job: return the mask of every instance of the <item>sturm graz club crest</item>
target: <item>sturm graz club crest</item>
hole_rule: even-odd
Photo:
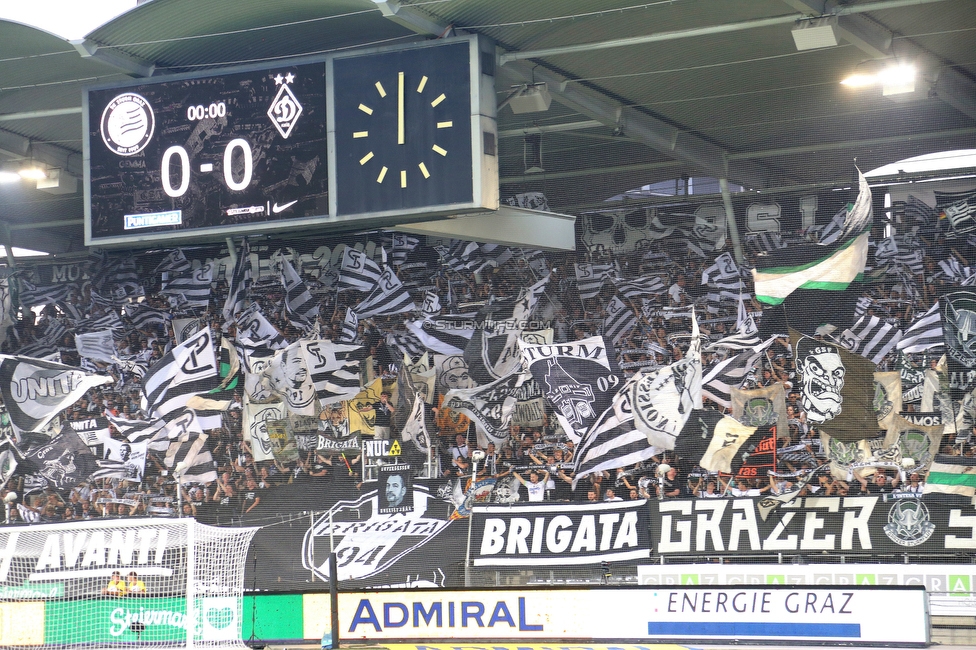
[[[939,300],[942,307],[942,321],[949,375],[949,385],[954,399],[960,399],[964,393],[969,391],[976,380],[976,292],[963,290],[949,293]]]
[[[100,123],[101,136],[107,148],[114,153],[121,156],[131,156],[143,150],[153,137],[155,122],[154,113],[148,101],[139,94],[127,92],[117,96],[110,101],[103,111]]]
[[[295,76],[290,72],[282,77],[280,73],[274,77],[275,84],[280,87],[267,113],[272,122],[283,138],[288,139],[298,119],[304,109],[288,85],[294,82]]]
[[[914,499],[904,499],[896,502],[888,512],[888,522],[884,527],[885,534],[894,542],[902,546],[911,547],[917,546],[927,541],[934,532],[935,526],[930,520],[929,511],[922,501]]]
[[[742,424],[753,427],[767,426],[777,424],[778,417],[772,400],[762,397],[748,399],[743,406],[743,411]]]
[[[933,460],[936,450],[928,434],[922,430],[914,429],[905,429],[899,433],[897,445],[901,452],[903,457],[914,459],[918,467],[927,467],[929,463]]]
[[[415,484],[412,488],[413,496],[413,509],[408,512],[379,514],[379,495],[376,489],[370,490],[354,501],[339,501],[320,517],[305,534],[302,550],[303,566],[324,581],[329,581],[329,556],[332,543],[337,557],[338,581],[368,581],[369,586],[382,586],[367,579],[390,570],[395,565],[406,574],[422,573],[422,568],[432,564],[429,557],[417,558],[412,562],[404,558],[428,543],[447,528],[449,520],[429,515],[428,507],[436,502],[425,486]],[[443,586],[443,573],[440,573],[440,583],[413,586]]]
[[[890,416],[895,406],[888,395],[884,385],[875,379],[874,384],[874,389],[873,406],[879,421],[883,421]]]

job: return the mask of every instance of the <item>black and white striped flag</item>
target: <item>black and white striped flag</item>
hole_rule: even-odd
[[[911,354],[944,347],[943,333],[938,300],[930,309],[914,321],[903,334],[901,338],[896,345],[897,349],[903,352]]]
[[[190,270],[192,266],[181,249],[172,249],[161,261],[154,270],[153,274],[158,276],[167,273],[178,275]]]
[[[854,313],[855,318],[859,318],[865,315],[868,309],[872,307],[875,303],[875,300],[871,297],[867,296],[863,296],[858,298],[855,306]]]
[[[143,303],[130,303],[124,307],[123,313],[130,323],[132,328],[138,330],[144,330],[152,328],[164,327],[172,320],[172,316],[170,312],[165,310],[157,309]]]
[[[347,246],[343,251],[339,269],[339,276],[338,291],[351,289],[369,293],[376,285],[382,273],[378,265],[363,252]]]
[[[579,480],[589,475],[635,465],[660,453],[664,450],[650,444],[646,435],[635,428],[633,410],[630,404],[630,390],[623,389],[618,392],[611,407],[605,410],[584,435],[577,454],[576,470],[573,481],[574,489]]]
[[[597,296],[602,288],[604,281],[610,279],[614,269],[613,264],[579,263],[575,265],[577,283],[577,287],[580,299],[586,300]]]
[[[409,252],[415,249],[420,244],[420,238],[403,233],[393,233],[392,238],[393,249],[392,260],[393,265],[400,266],[406,262]]]
[[[351,308],[347,308],[341,329],[340,342],[347,343],[351,343],[355,341],[358,333],[358,327],[359,317]]]
[[[772,232],[765,232],[763,233],[747,235],[746,240],[747,245],[751,250],[757,254],[767,253],[787,247],[783,241],[780,233]]]
[[[622,302],[619,297],[615,296],[606,306],[602,334],[616,345],[623,336],[632,333],[637,324],[637,317],[632,309]]]
[[[659,276],[650,276],[630,280],[614,279],[614,283],[618,292],[622,295],[631,300],[635,300],[643,298],[650,294],[659,294],[667,290],[667,285],[663,279]]]
[[[109,376],[88,374],[79,368],[20,356],[0,355],[0,392],[15,433],[40,431],[63,410],[81,398],[89,389],[105,384],[113,383],[113,378]]]
[[[72,330],[67,326],[63,320],[56,318],[47,318],[43,324],[43,338],[48,340],[61,342],[68,333]]]
[[[726,408],[731,408],[731,389],[740,388],[750,371],[753,371],[761,353],[752,350],[748,350],[721,361],[704,370],[704,375],[702,381],[702,396],[709,399]]]
[[[923,259],[924,255],[922,249],[915,249],[913,250],[900,250],[894,257],[892,262],[909,270],[914,276],[923,273],[924,269]]]
[[[970,286],[976,275],[972,268],[968,266],[963,266],[955,257],[951,257],[946,260],[940,261],[939,265],[949,281],[954,284],[962,286]]]
[[[426,291],[425,294],[423,304],[421,309],[422,315],[426,318],[432,317],[438,315],[442,309],[439,296],[434,291]]]
[[[311,325],[319,313],[319,303],[313,296],[302,279],[287,258],[281,256],[280,260],[281,268],[281,280],[285,293],[285,307],[290,322],[296,327],[305,328]]]
[[[233,271],[228,281],[228,293],[222,311],[225,323],[233,322],[235,316],[243,310],[248,299],[252,278],[252,265],[248,239],[244,238],[241,245]]]
[[[75,339],[76,349],[81,357],[112,364],[115,360],[116,350],[114,345],[114,341],[111,330],[104,330],[93,332],[76,334]]]
[[[421,340],[412,332],[407,331],[405,332],[390,332],[387,336],[387,345],[398,350],[405,355],[414,358],[427,353],[427,349]]]
[[[386,266],[374,290],[354,309],[361,319],[376,316],[385,316],[414,311],[416,306],[409,293],[395,274],[391,267]]]
[[[209,305],[213,275],[213,264],[206,264],[196,270],[176,277],[164,283],[159,293],[166,296],[180,297],[180,306],[196,308],[204,308]]]
[[[448,315],[436,320],[409,321],[405,323],[407,330],[417,338],[424,347],[437,354],[452,355],[462,355],[474,333],[473,320],[470,327],[457,327],[467,324],[456,317],[452,317]]]
[[[708,284],[715,280],[739,279],[740,276],[738,268],[730,252],[726,252],[716,258],[714,263],[702,271],[702,284]]]
[[[767,347],[757,331],[746,333],[735,333],[718,340],[704,347],[705,351],[710,352],[719,349],[725,349],[737,351],[742,351],[749,350],[756,352]]]
[[[844,232],[844,226],[847,216],[847,209],[845,207],[833,216],[831,220],[823,229],[820,235],[818,243],[827,246],[835,244]]]
[[[937,203],[942,209],[942,213],[949,222],[952,229],[952,234],[959,236],[976,231],[976,192],[970,191],[959,192],[936,192]]]
[[[174,347],[155,364],[148,369],[143,379],[141,409],[150,416],[163,417],[185,404],[185,399],[179,404],[181,398],[209,391],[219,383],[219,375],[218,363],[211,331],[207,326],[179,345]]]
[[[114,311],[109,311],[102,315],[79,321],[75,321],[72,325],[74,330],[79,333],[85,333],[98,331],[107,329],[112,330],[124,330],[125,327],[118,313]]]
[[[18,296],[21,305],[26,308],[57,303],[66,300],[73,289],[73,285],[65,284],[37,285],[22,279],[20,281],[20,290]]]
[[[259,304],[255,302],[237,316],[236,324],[239,342],[244,337],[256,345],[262,345],[272,349],[283,349],[289,345],[284,336],[264,315]]]
[[[324,340],[302,341],[302,348],[308,373],[315,388],[316,397],[320,400],[320,405],[325,406],[334,402],[352,400],[360,391],[360,363],[368,354],[366,347],[355,345],[339,344]]]
[[[894,325],[884,321],[877,316],[862,316],[852,327],[843,331],[840,335],[838,341],[845,348],[878,364],[896,345],[902,336],[902,331]]]
[[[208,483],[217,480],[216,466],[211,453],[205,446],[208,436],[204,434],[193,431],[184,434],[169,444],[164,459],[164,464],[171,472],[178,471],[181,483]]]

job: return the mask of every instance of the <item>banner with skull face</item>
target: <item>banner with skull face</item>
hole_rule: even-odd
[[[794,351],[797,371],[800,375],[801,407],[806,411],[808,421],[822,431],[826,431],[836,439],[847,443],[878,435],[879,429],[873,406],[875,365],[869,361],[844,349],[838,345],[804,336],[791,329],[790,333]]]
[[[952,399],[961,399],[969,391],[976,387],[976,292],[969,290],[961,290],[948,293],[940,300],[942,322],[945,344],[950,395]]]

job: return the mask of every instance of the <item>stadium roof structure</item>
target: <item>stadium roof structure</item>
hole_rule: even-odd
[[[576,214],[622,203],[655,202],[655,196],[636,197],[626,191],[682,177],[722,178],[753,192],[850,184],[854,161],[865,170],[908,157],[976,146],[976,4],[964,0],[480,0],[148,0],[75,42],[17,23],[0,20],[0,170],[29,158],[61,171],[57,187],[38,190],[24,183],[0,184],[0,242],[58,254],[83,251],[82,90],[85,85],[275,61],[282,58],[469,33],[482,33],[498,45],[496,88],[500,105],[521,86],[544,83],[553,101],[547,111],[515,114],[507,104],[498,114],[501,197],[541,190],[554,211]],[[916,66],[912,92],[885,95],[881,87],[851,88],[838,83],[854,71],[879,70],[889,62]],[[541,135],[542,165],[526,165],[527,135]]]

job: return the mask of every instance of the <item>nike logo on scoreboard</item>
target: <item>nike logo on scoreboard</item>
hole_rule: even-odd
[[[272,208],[272,213],[276,214],[286,210],[298,202],[298,200],[293,200],[293,201],[280,205],[276,202]]]

